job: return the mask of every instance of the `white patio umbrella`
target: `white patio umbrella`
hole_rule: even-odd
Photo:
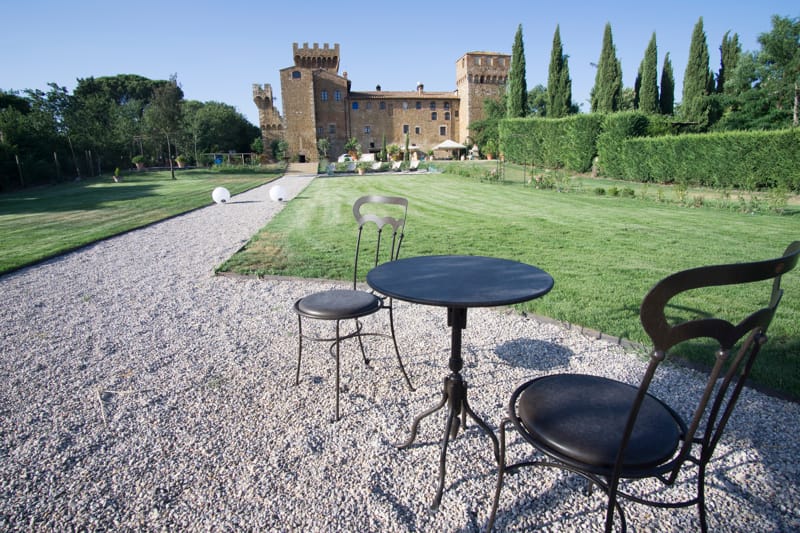
[[[466,146],[449,139],[448,139],[433,147],[433,150],[449,150],[462,149],[466,149]]]
[[[460,153],[461,150],[466,150],[466,146],[459,143],[450,139],[448,139],[433,147],[433,151],[439,150],[443,150],[450,151],[454,152],[454,155],[457,159],[458,157],[455,153],[456,150]]]

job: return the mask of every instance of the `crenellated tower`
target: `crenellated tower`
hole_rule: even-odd
[[[461,101],[460,139],[463,143],[469,135],[469,124],[484,119],[484,100],[489,99],[499,99],[502,95],[507,82],[511,59],[510,55],[491,52],[469,52],[456,61],[456,79],[458,95]]]
[[[253,84],[253,100],[258,109],[259,115],[259,122],[265,153],[270,154],[270,148],[273,141],[279,140],[283,137],[284,129],[284,124],[279,112],[274,106],[274,100],[272,88],[270,84],[258,85],[260,84]]]

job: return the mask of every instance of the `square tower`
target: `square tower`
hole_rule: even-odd
[[[511,59],[510,55],[493,52],[482,52],[478,51],[467,53],[456,61],[456,86],[461,103],[460,138],[463,144],[469,136],[469,124],[484,119],[484,100],[489,99],[499,99],[504,93],[510,67]]]

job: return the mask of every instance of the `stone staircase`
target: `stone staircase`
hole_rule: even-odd
[[[318,172],[318,163],[314,162],[310,162],[306,163],[290,163],[287,168],[285,176],[297,176],[301,175],[305,176],[312,175],[316,175]]]

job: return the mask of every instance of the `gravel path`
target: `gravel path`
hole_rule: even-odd
[[[413,416],[438,401],[447,363],[449,336],[444,309],[397,303],[398,336],[417,393],[406,389],[388,341],[367,339],[373,366],[364,367],[353,344],[344,345],[342,420],[330,424],[333,408],[332,361],[325,346],[310,347],[297,388],[293,383],[297,339],[293,300],[332,283],[302,280],[264,280],[214,276],[213,269],[246,242],[283,205],[269,200],[267,186],[237,196],[226,205],[214,205],[80,250],[0,278],[0,530],[131,530],[476,531],[485,527],[496,476],[489,440],[474,425],[449,445],[446,489],[439,512],[427,508],[435,492],[440,438],[445,415],[428,417],[420,427],[419,446],[401,452],[392,445],[405,439]],[[800,531],[800,469],[799,465],[800,406],[747,390],[717,454],[708,489],[710,527],[719,531]],[[472,407],[496,428],[514,386],[540,372],[571,371],[598,373],[636,383],[643,370],[642,360],[613,345],[584,336],[578,330],[545,323],[501,309],[472,309],[464,336],[465,370]],[[602,521],[600,492],[585,498],[578,479],[550,470],[531,470],[508,478],[497,519],[500,530],[597,530]],[[685,531],[699,528],[694,509],[669,512],[628,504],[627,513],[633,531]],[[655,384],[659,393],[680,396],[696,393],[701,381],[691,369],[672,368]],[[294,196],[311,181],[311,177],[284,177],[281,182]],[[509,452],[516,458],[527,449],[516,441]],[[385,313],[369,319],[380,328]]]

